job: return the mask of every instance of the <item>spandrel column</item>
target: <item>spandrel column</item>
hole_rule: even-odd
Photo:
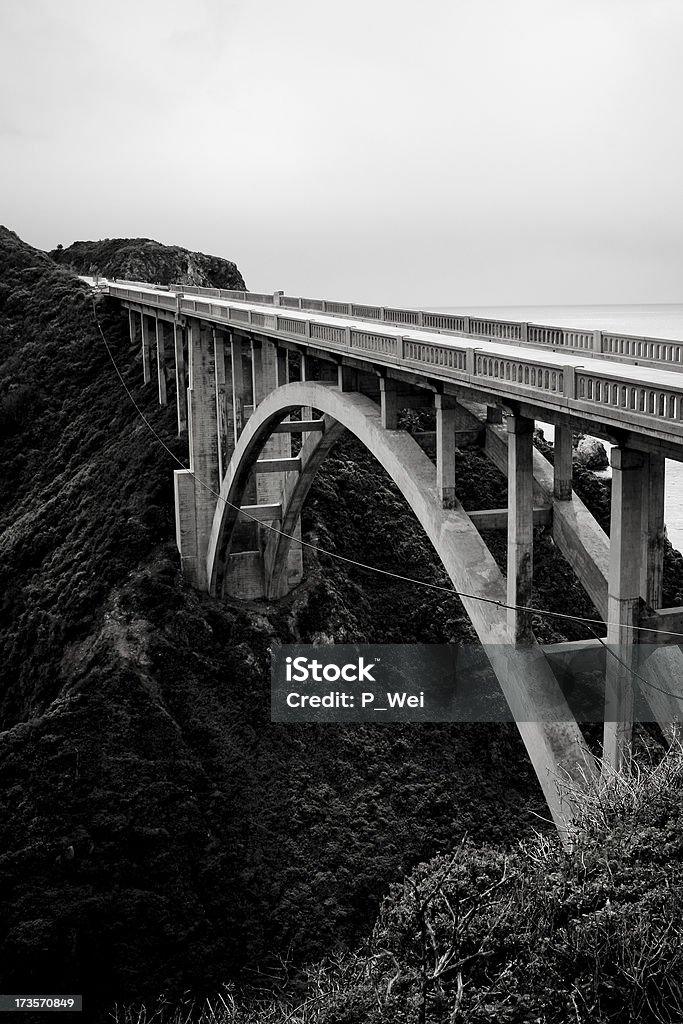
[[[608,584],[607,637],[603,755],[606,765],[606,776],[620,769],[630,749],[634,708],[634,680],[637,673],[637,631],[634,627],[638,624],[640,607],[643,488],[645,476],[645,458],[639,453],[627,448],[614,447],[611,452],[612,482]]]
[[[507,612],[508,628],[511,640],[516,643],[526,643],[532,641],[531,614],[519,608],[531,605],[533,577],[533,435],[534,419],[514,415],[507,418],[508,442],[508,536],[507,571],[507,603],[510,607]]]

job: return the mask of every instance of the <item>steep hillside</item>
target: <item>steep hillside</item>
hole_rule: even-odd
[[[48,254],[61,266],[82,274],[88,274],[96,269],[104,277],[158,282],[164,285],[174,282],[197,286],[206,286],[230,289],[244,289],[245,284],[236,264],[222,258],[188,250],[178,246],[167,246],[149,239],[139,238],[135,239],[106,239],[98,241],[77,241],[65,248],[59,247]]]
[[[278,727],[269,722],[268,645],[322,634],[369,640],[447,640],[471,635],[458,601],[411,589],[376,588],[333,565],[311,563],[308,583],[283,605],[221,606],[188,589],[180,576],[173,538],[172,462],[152,439],[121,388],[94,325],[91,295],[71,273],[2,228],[0,235],[0,422],[3,450],[0,495],[0,650],[0,991],[83,991],[99,1004],[191,988],[203,991],[280,951],[311,960],[332,946],[346,947],[367,928],[388,885],[419,861],[449,848],[463,833],[507,844],[535,824],[543,803],[514,727]],[[341,551],[390,568],[396,565],[395,538],[401,537],[401,565],[422,576],[442,578],[432,552],[396,491],[367,456],[342,444],[312,495],[305,528]],[[128,385],[153,426],[182,458],[172,407],[159,409],[154,387],[142,387],[140,356],[114,303],[98,298],[99,317]]]

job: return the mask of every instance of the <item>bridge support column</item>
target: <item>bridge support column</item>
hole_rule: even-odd
[[[554,483],[553,492],[556,499],[566,501],[572,499],[572,435],[570,427],[557,425],[555,429],[554,452]]]
[[[533,576],[533,441],[534,419],[512,415],[507,418],[508,442],[508,539],[507,562],[507,604],[511,606],[527,606],[531,604]],[[530,613],[512,607],[507,610],[508,629],[513,643],[530,642],[533,638]]]
[[[434,398],[436,414],[436,455],[437,489],[443,508],[450,509],[456,507],[455,479],[455,460],[457,413],[457,402],[449,396],[436,394]]]
[[[244,426],[244,408],[247,396],[246,384],[243,361],[243,343],[241,337],[232,334],[230,342],[231,375],[232,387],[232,403],[234,422],[234,436],[236,440],[241,433]]]
[[[305,352],[301,352],[300,357],[300,380],[303,382],[312,379],[312,366],[310,358]],[[307,406],[301,408],[301,417],[303,420],[312,419],[313,409]],[[310,435],[307,433],[302,433],[301,438],[301,446],[305,445]]]
[[[380,387],[381,417],[381,424],[384,429],[393,430],[398,429],[398,413],[399,409],[398,400],[398,388],[397,383],[394,379],[390,378],[381,377],[379,381]]]
[[[286,592],[300,583],[304,576],[301,517],[298,517],[291,533],[293,540],[288,553],[286,576]],[[276,380],[277,388],[290,382],[289,350],[279,347],[277,351]],[[286,458],[292,455],[291,434],[280,435],[283,439],[283,452]],[[290,473],[284,475],[283,492],[287,490],[292,479],[296,474]],[[302,448],[306,438],[310,434],[302,434]],[[283,596],[279,591],[275,596]]]
[[[190,469],[175,471],[176,535],[184,574],[194,586],[202,590],[207,587],[206,558],[219,487],[218,470],[218,445],[215,388],[215,360],[212,332],[197,322],[188,321],[189,384],[188,389],[188,434],[190,457]]]
[[[338,386],[341,391],[346,392],[358,391],[358,370],[352,367],[345,366],[341,364],[337,367],[338,377]]]
[[[260,347],[252,341],[253,390],[255,407],[278,386],[278,382],[286,371],[282,354],[273,342],[262,340]],[[277,504],[283,502],[288,474],[282,473],[260,473],[256,472],[256,498],[259,505]],[[272,435],[262,449],[261,458],[279,458],[291,456],[291,435],[282,433]],[[287,572],[287,582],[290,589],[299,583],[303,577],[303,556],[301,544],[294,543],[290,547]],[[298,540],[301,536],[301,527],[299,519],[291,535]],[[273,525],[277,528],[281,528],[281,521],[276,521]],[[304,359],[302,356],[302,373],[305,373]]]
[[[131,345],[134,345],[138,344],[136,323],[137,313],[130,307],[128,311],[129,325],[129,334]]]
[[[215,372],[215,392],[218,440],[218,456],[219,478],[222,481],[234,449],[235,441],[235,422],[233,404],[232,360],[229,344],[223,332],[213,329]]]
[[[664,543],[666,535],[664,520],[665,474],[665,458],[651,453],[646,459],[643,496],[641,532],[642,538],[641,563],[641,596],[648,607],[659,608],[662,603]]]
[[[633,674],[637,669],[637,634],[634,628],[638,623],[641,580],[640,564],[644,469],[644,456],[630,449],[614,447],[611,452],[612,484],[609,559],[607,624],[607,643],[617,657],[607,652],[605,690],[605,713],[603,751],[608,777],[609,768],[619,770],[630,747],[632,731],[634,695]]]
[[[141,315],[143,375],[143,384],[151,383],[151,364],[152,342],[150,325],[148,316],[143,313]]]
[[[174,321],[174,346],[175,364],[176,398],[178,432],[179,436],[187,430],[187,391],[186,368],[184,344],[184,330],[180,322]]]
[[[486,413],[486,422],[493,425],[502,424],[503,417],[502,416],[502,408],[499,406],[493,405],[488,405]]]
[[[158,399],[161,406],[167,406],[167,388],[166,365],[165,332],[165,324],[163,320],[157,317],[156,322],[156,354],[158,385]]]

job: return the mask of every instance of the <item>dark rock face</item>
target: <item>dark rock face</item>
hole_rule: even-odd
[[[111,278],[156,282],[162,284],[180,283],[188,285],[232,289],[245,289],[245,284],[236,264],[222,258],[189,251],[181,247],[163,245],[153,240],[141,238],[137,239],[108,239],[97,241],[78,241],[65,248],[57,248],[48,254],[58,264],[79,274],[88,274],[97,269],[100,275]]]
[[[597,471],[605,469],[609,466],[609,461],[606,449],[603,443],[596,438],[592,437],[583,437],[579,442],[576,452],[576,458],[585,468],[593,471]]]

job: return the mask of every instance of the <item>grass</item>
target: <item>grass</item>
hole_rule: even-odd
[[[181,1005],[117,1009],[111,1018],[118,1024],[369,1024],[389,1020],[417,1024],[493,1023],[588,1024],[678,1024],[683,1018],[683,903],[681,801],[683,790],[683,747],[677,734],[666,752],[645,761],[629,758],[620,770],[589,775],[580,806],[573,834],[573,850],[566,852],[555,837],[540,833],[508,854],[463,842],[453,854],[421,865],[391,891],[383,903],[371,938],[361,950],[319,963],[288,982],[285,970],[270,995],[252,998],[230,987],[202,1005],[188,1000]]]

